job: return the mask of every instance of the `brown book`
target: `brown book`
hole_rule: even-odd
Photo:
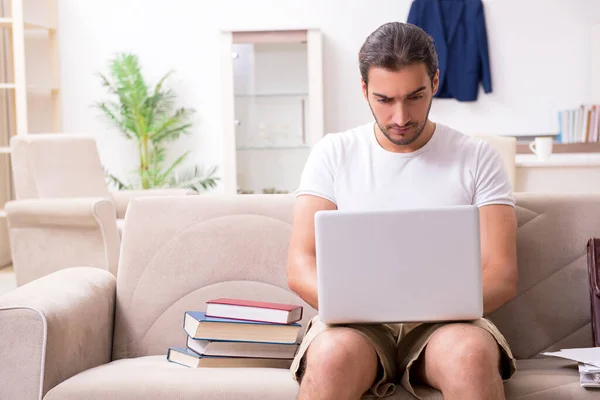
[[[292,359],[279,359],[257,358],[233,357],[228,357],[206,356],[200,355],[187,348],[182,348],[170,347],[167,353],[167,360],[171,362],[192,368],[200,368],[204,367],[213,368],[278,368],[289,369],[292,363]]]
[[[587,248],[588,266],[590,289],[591,307],[592,327],[592,331],[594,346],[599,347],[600,345],[600,238],[591,238],[588,242]]]
[[[184,330],[188,335],[195,339],[222,341],[264,342],[271,343],[287,343],[292,344],[297,342],[298,333],[301,327],[300,323],[288,324],[276,324],[261,322],[229,319],[221,318],[207,317],[204,312],[190,311],[186,311],[184,318]]]

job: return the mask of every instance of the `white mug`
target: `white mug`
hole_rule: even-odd
[[[529,149],[537,156],[539,160],[544,161],[548,160],[548,159],[552,153],[553,149],[553,137],[537,137],[534,141],[529,143]]]

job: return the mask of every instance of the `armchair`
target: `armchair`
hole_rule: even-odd
[[[493,148],[499,153],[504,163],[508,177],[512,187],[515,188],[516,176],[516,159],[517,142],[516,137],[487,135],[474,135],[473,137],[486,141]]]
[[[70,134],[33,134],[25,136],[18,136],[11,139],[13,177],[16,200],[7,203],[6,209],[12,258],[18,286],[58,270],[74,266],[91,266],[105,269],[116,275],[123,221],[130,200],[137,197],[179,195],[190,194],[194,192],[186,189],[164,189],[112,192],[107,188],[95,140],[90,136]]]

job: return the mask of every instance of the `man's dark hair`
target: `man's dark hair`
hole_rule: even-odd
[[[381,26],[367,37],[359,52],[359,66],[362,79],[368,85],[368,72],[371,67],[377,67],[392,71],[396,71],[405,66],[420,63],[424,63],[429,76],[432,82],[438,67],[438,59],[432,38],[424,31],[415,25],[398,22],[390,22]]]

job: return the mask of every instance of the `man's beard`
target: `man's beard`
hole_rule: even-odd
[[[432,105],[432,99],[429,104],[425,118],[422,124],[416,128],[416,133],[412,137],[404,139],[395,139],[388,133],[388,129],[399,128],[406,128],[406,126],[402,127],[396,124],[389,125],[384,128],[379,122],[375,116],[369,102],[369,106],[376,122],[384,136],[392,143],[399,146],[406,146],[411,144],[417,140],[421,135],[425,127],[428,120],[428,116]]]

